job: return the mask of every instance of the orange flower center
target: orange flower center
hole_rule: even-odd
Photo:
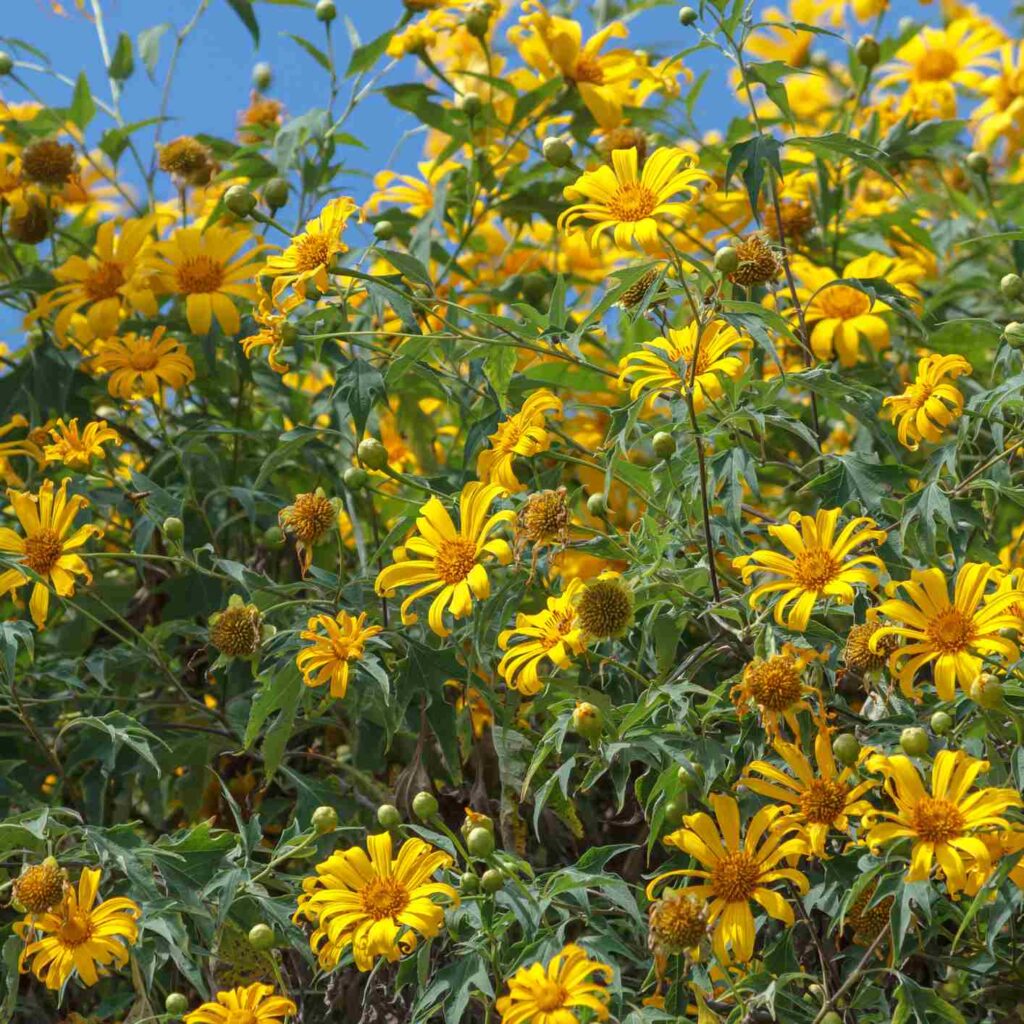
[[[300,272],[313,271],[328,264],[331,253],[331,248],[328,236],[320,234],[306,234],[295,241],[295,265]]]
[[[147,371],[152,369],[159,363],[159,356],[154,346],[143,345],[132,350],[129,356],[129,362],[132,368],[138,371]]]
[[[711,873],[710,883],[714,896],[729,902],[747,902],[759,884],[761,869],[755,860],[742,850],[728,853],[716,863]]]
[[[434,568],[438,578],[448,585],[453,585],[464,581],[476,563],[476,546],[473,541],[459,537],[443,541],[437,551],[434,561]]]
[[[118,294],[118,290],[125,282],[122,266],[114,262],[100,262],[83,281],[83,288],[90,301],[94,302],[110,298]]]
[[[608,202],[608,208],[612,219],[621,222],[637,222],[650,216],[658,204],[658,197],[647,186],[640,182],[628,182],[620,184]]]
[[[556,981],[546,979],[537,983],[533,995],[534,1001],[539,1012],[550,1013],[563,1007],[568,996],[566,989]]]
[[[233,1009],[228,1011],[225,1024],[257,1024],[258,1020],[257,1016],[252,1010],[246,1009]]]
[[[58,932],[62,944],[68,946],[78,946],[88,941],[92,934],[92,922],[88,913],[72,912],[64,919]]]
[[[871,299],[861,291],[845,285],[838,285],[825,288],[818,296],[816,301],[826,317],[844,320],[855,318],[868,312],[871,307]]]
[[[23,563],[40,576],[47,576],[57,563],[63,553],[63,545],[60,535],[53,530],[44,528],[34,535],[26,538]]]
[[[912,826],[919,837],[926,842],[938,843],[946,842],[963,834],[965,823],[964,818],[958,807],[950,801],[944,799],[925,796],[915,806],[911,815]]]
[[[927,629],[928,636],[934,646],[944,653],[953,653],[965,650],[976,636],[977,631],[973,618],[967,617],[957,608],[951,607],[944,610],[929,621]]]
[[[572,76],[574,81],[578,83],[601,84],[605,81],[604,72],[598,60],[589,56],[581,55],[576,64]]]
[[[409,904],[409,895],[405,886],[393,878],[376,878],[360,890],[359,895],[363,912],[376,920],[398,916]]]
[[[750,692],[755,702],[767,710],[777,712],[787,710],[799,700],[801,695],[800,671],[798,665],[790,658],[783,655],[776,655],[766,662],[754,662],[748,667],[745,676]]]
[[[930,49],[925,51],[916,66],[916,73],[919,80],[934,82],[947,80],[959,69],[959,61],[954,53],[945,49]]]
[[[803,589],[810,591],[820,591],[838,576],[840,568],[839,564],[830,551],[822,548],[807,548],[795,556],[795,579]]]
[[[836,780],[814,779],[809,785],[801,798],[801,810],[808,823],[831,825],[842,813],[845,808],[849,788],[843,783]]]
[[[218,290],[223,282],[224,276],[224,268],[220,262],[205,254],[199,254],[185,259],[176,269],[177,290],[183,294],[210,293]]]

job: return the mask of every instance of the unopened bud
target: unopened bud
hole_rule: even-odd
[[[873,36],[865,35],[857,42],[855,49],[855,53],[858,63],[862,66],[869,69],[875,67],[879,62],[881,55],[880,48],[878,43]]]
[[[382,470],[388,463],[388,454],[387,449],[377,438],[366,438],[358,444],[357,455],[360,462],[369,469]]]
[[[557,168],[562,168],[568,165],[572,159],[572,150],[568,143],[561,138],[553,136],[545,139],[542,145],[543,156],[548,163]]]

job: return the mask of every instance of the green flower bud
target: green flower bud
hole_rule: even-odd
[[[279,550],[284,546],[286,539],[284,533],[280,526],[274,525],[266,530],[263,535],[262,541],[264,545],[271,550]]]
[[[319,0],[315,9],[316,18],[321,22],[330,23],[336,18],[337,14],[336,6],[333,0]]]
[[[673,800],[666,801],[664,812],[664,820],[667,825],[675,826],[681,822],[683,813],[685,806],[681,801]]]
[[[167,995],[164,1005],[166,1012],[171,1015],[181,1017],[187,1012],[189,1004],[187,997],[183,994],[179,992],[172,992]]]
[[[1024,294],[1024,280],[1020,275],[1011,272],[1002,277],[1000,283],[1000,288],[1003,295],[1008,298],[1013,299],[1020,299]]]
[[[272,84],[273,74],[271,65],[265,62],[259,62],[253,67],[252,74],[252,82],[256,89],[262,92],[266,91]]]
[[[1003,704],[1003,687],[999,678],[992,674],[986,672],[978,675],[970,686],[969,695],[971,699],[981,707],[990,710],[998,708]]]
[[[245,185],[236,184],[229,187],[225,192],[223,198],[224,205],[232,213],[241,218],[247,218],[257,206],[257,199]]]
[[[699,779],[695,771],[684,765],[680,765],[677,769],[677,779],[682,788],[686,790],[695,790],[699,785]]]
[[[829,1011],[820,1020],[819,1024],[844,1024],[841,1015],[835,1011]]]
[[[387,241],[393,238],[395,234],[395,229],[393,223],[388,220],[380,220],[375,223],[373,231],[376,239],[380,241]]]
[[[311,817],[311,822],[315,830],[321,834],[326,834],[334,831],[338,827],[339,819],[337,811],[331,806],[324,805],[316,808]]]
[[[936,711],[931,717],[930,722],[930,726],[934,734],[938,736],[943,736],[950,732],[954,724],[954,721],[950,714],[944,711]]]
[[[394,828],[401,824],[402,817],[397,807],[391,804],[381,804],[377,810],[377,819],[380,825],[387,829]]]
[[[1015,349],[1024,349],[1024,324],[1014,321],[1012,321],[1005,326],[1003,333],[1008,345]]]
[[[467,850],[472,857],[482,859],[491,855],[495,848],[495,841],[493,833],[488,829],[481,827],[476,827],[471,830],[467,838]]]
[[[483,104],[481,98],[476,92],[469,91],[462,94],[460,106],[463,112],[470,118],[474,117],[481,112]]]
[[[290,185],[286,178],[276,177],[269,180],[263,188],[263,197],[269,207],[275,211],[287,204],[290,191]]]
[[[488,869],[482,875],[480,881],[481,887],[485,893],[492,894],[497,892],[503,888],[505,880],[504,875],[499,871],[495,869]]]
[[[367,472],[360,467],[352,467],[347,468],[343,475],[343,482],[346,488],[353,490],[358,490],[366,486],[369,479]]]
[[[248,934],[248,939],[251,946],[258,951],[266,951],[272,948],[276,942],[276,937],[272,928],[264,923],[258,923],[251,928]]]
[[[678,13],[678,19],[681,25],[685,27],[691,26],[697,22],[699,16],[697,11],[693,8],[689,6],[682,6]]]
[[[594,744],[601,735],[604,728],[603,714],[599,708],[590,702],[577,702],[572,715],[572,729],[583,738]]]
[[[832,747],[834,756],[842,764],[849,766],[855,764],[860,754],[861,746],[859,742],[852,733],[841,733],[834,739]]]
[[[171,516],[165,519],[162,525],[162,531],[165,537],[169,540],[176,543],[181,541],[184,536],[184,523],[179,517]]]
[[[542,150],[545,160],[554,167],[562,168],[568,165],[572,159],[572,150],[569,144],[560,137],[548,137],[543,141]]]
[[[655,434],[652,439],[652,446],[655,454],[661,459],[666,460],[670,458],[676,451],[676,443],[673,436],[669,433],[660,431]]]
[[[915,756],[920,757],[927,754],[929,747],[929,740],[926,731],[919,727],[908,727],[901,732],[900,745],[904,753],[908,756]]]
[[[880,46],[873,36],[869,35],[864,35],[857,43],[855,49],[855,55],[859,64],[864,67],[869,69],[875,67],[879,62],[881,55]]]
[[[608,510],[607,502],[605,496],[601,493],[595,493],[588,498],[587,503],[587,509],[590,514],[598,518],[602,518],[607,514]]]
[[[0,76],[4,76],[8,75],[12,72],[14,65],[14,61],[11,55],[5,51],[0,51]]]
[[[990,168],[990,163],[989,159],[984,153],[977,151],[972,151],[967,156],[965,162],[969,170],[981,176],[987,175]]]
[[[739,255],[736,249],[731,246],[725,246],[718,249],[714,258],[714,265],[716,270],[725,275],[733,274],[739,266]]]
[[[488,32],[490,24],[490,12],[486,7],[478,6],[472,9],[466,16],[464,24],[467,31],[476,38],[482,38],[486,36]]]
[[[480,891],[480,879],[473,871],[467,871],[460,876],[459,887],[461,892],[468,895],[472,895]]]
[[[437,814],[439,806],[436,797],[431,793],[427,791],[422,791],[415,796],[412,802],[412,810],[417,817],[424,821],[430,820]]]
[[[357,457],[362,464],[370,469],[381,470],[388,464],[388,453],[386,448],[377,438],[366,438],[358,444]]]

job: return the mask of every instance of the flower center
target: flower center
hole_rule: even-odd
[[[114,262],[100,262],[85,279],[83,283],[83,288],[90,301],[94,302],[110,298],[118,294],[118,290],[125,282],[122,266]]]
[[[963,816],[957,806],[948,800],[925,796],[915,806],[911,815],[913,828],[920,838],[927,842],[942,843],[962,835],[965,823]]]
[[[62,554],[63,546],[60,536],[51,529],[42,529],[36,534],[25,539],[25,548],[23,563],[40,576],[47,576],[57,563]]]
[[[359,895],[363,912],[377,920],[396,916],[406,908],[409,902],[409,894],[405,887],[394,878],[376,878],[360,890]]]
[[[476,546],[473,541],[460,537],[443,541],[437,551],[434,562],[434,567],[438,577],[448,585],[453,585],[464,581],[476,563]]]
[[[944,653],[953,653],[965,650],[976,635],[976,627],[973,618],[966,617],[958,608],[950,607],[937,615],[928,622],[927,633],[934,646]]]
[[[555,981],[548,979],[534,983],[536,986],[533,994],[535,1003],[539,1012],[550,1013],[564,1006],[568,994],[561,984]]]
[[[334,509],[329,499],[314,492],[295,496],[295,500],[288,513],[286,520],[288,526],[298,539],[306,543],[316,542],[333,524],[335,517]]]
[[[867,313],[871,307],[871,299],[861,291],[845,285],[837,285],[825,289],[818,297],[818,303],[827,316],[843,320],[850,319]]]
[[[608,202],[608,207],[613,219],[622,222],[636,222],[650,216],[658,204],[657,196],[646,186],[639,182],[628,182],[620,184]]]
[[[92,934],[92,923],[88,914],[73,913],[64,919],[59,930],[59,934],[62,944],[70,946],[77,946],[89,940]]]
[[[573,80],[578,83],[601,84],[605,81],[605,75],[599,61],[589,56],[581,56],[577,61],[573,74]]]
[[[296,240],[295,264],[299,271],[311,271],[328,264],[331,250],[329,238],[325,235],[319,234],[307,234]]]
[[[138,371],[147,371],[152,369],[159,363],[159,356],[154,347],[148,346],[142,346],[131,351],[129,358],[129,362],[132,368]]]
[[[840,566],[829,550],[818,548],[808,548],[795,556],[795,578],[803,589],[811,591],[820,591],[837,577]]]
[[[761,873],[760,867],[747,853],[740,851],[728,853],[718,861],[713,870],[710,884],[715,897],[723,899],[728,902],[745,902],[749,900],[758,885]]]
[[[849,788],[843,783],[836,780],[814,779],[809,785],[801,798],[801,810],[808,823],[831,825],[842,813],[845,808]]]
[[[257,1024],[258,1018],[252,1010],[246,1009],[234,1009],[229,1011],[227,1015],[226,1024]]]
[[[959,69],[959,61],[953,52],[943,49],[927,49],[918,62],[916,68],[917,78],[922,81],[943,81],[948,79]]]
[[[783,655],[777,655],[766,662],[755,662],[749,666],[746,675],[750,692],[755,702],[770,711],[785,711],[798,701],[801,695],[800,672],[795,662]]]
[[[216,292],[223,282],[224,270],[220,262],[205,254],[198,254],[184,260],[176,269],[177,288],[180,293],[188,294]]]

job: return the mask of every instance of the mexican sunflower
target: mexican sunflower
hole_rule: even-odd
[[[195,378],[195,366],[181,342],[173,338],[165,337],[165,327],[160,323],[149,337],[133,333],[100,341],[93,364],[96,371],[109,372],[108,391],[112,396],[126,400],[151,396],[156,402],[161,400],[165,386],[177,391]]]
[[[7,493],[24,533],[24,537],[8,527],[0,527],[0,552],[14,557],[19,564],[32,571],[41,580],[34,582],[29,604],[32,619],[39,630],[45,628],[51,587],[62,597],[73,596],[75,589],[75,576],[81,576],[90,584],[93,578],[84,560],[76,552],[89,538],[102,536],[102,530],[94,524],[87,524],[73,530],[74,520],[80,510],[88,506],[88,500],[80,495],[68,496],[69,479],[64,479],[55,494],[55,483],[51,479],[43,482],[37,495],[11,489]],[[0,594],[6,594],[30,582],[29,576],[21,568],[11,567],[0,573]]]
[[[459,499],[460,525],[456,527],[444,505],[434,496],[421,507],[416,524],[418,535],[412,537],[396,553],[396,561],[378,574],[375,585],[378,595],[391,596],[396,587],[418,586],[401,604],[402,623],[409,625],[418,620],[408,607],[420,597],[435,593],[428,615],[429,627],[439,636],[448,636],[450,632],[443,623],[446,608],[458,620],[471,612],[473,598],[484,599],[490,594],[490,583],[483,563],[486,555],[495,558],[503,565],[512,560],[512,549],[506,540],[489,536],[499,525],[513,523],[516,514],[509,509],[488,515],[491,504],[505,492],[500,486],[473,481],[465,485]]]
[[[682,329],[669,329],[668,338],[661,337],[645,342],[645,349],[625,355],[619,362],[619,386],[625,386],[631,377],[630,398],[634,400],[646,392],[651,403],[664,394],[681,395],[689,389],[692,380],[694,410],[700,413],[710,401],[718,400],[724,392],[722,378],[739,379],[747,365],[746,349],[750,347],[750,340],[741,336],[734,328],[719,320],[713,320],[703,328],[697,341],[697,324],[692,322]]]
[[[988,770],[990,763],[970,756],[963,751],[941,750],[932,765],[930,793],[910,758],[903,755],[886,756],[876,755],[867,760],[867,768],[884,776],[884,790],[896,806],[896,812],[877,811],[870,817],[866,843],[876,853],[881,846],[903,839],[911,839],[910,862],[906,882],[928,880],[935,862],[944,874],[948,892],[953,896],[967,886],[967,871],[976,869],[986,874],[990,867],[990,850],[981,837],[1007,832],[1012,828],[1003,815],[1008,808],[1022,806],[1021,796],[1011,788],[972,788],[978,775]]]
[[[503,421],[489,438],[491,446],[479,453],[477,463],[477,477],[485,483],[497,484],[511,493],[525,489],[514,473],[513,464],[516,457],[527,458],[547,450],[550,445],[550,436],[546,428],[546,413],[562,413],[562,404],[559,398],[546,389],[540,389],[526,398],[520,410]]]
[[[215,1001],[208,1001],[184,1016],[184,1024],[279,1024],[284,1018],[297,1013],[297,1006],[292,1000],[276,994],[272,986],[257,982],[245,987],[239,986],[230,990],[217,992]]]
[[[715,953],[723,963],[733,959],[744,963],[753,956],[756,929],[749,901],[755,901],[772,917],[791,926],[794,922],[793,910],[783,897],[769,886],[782,881],[792,882],[801,894],[808,892],[809,884],[805,874],[791,867],[779,867],[780,862],[805,853],[805,841],[796,834],[800,827],[783,806],[769,805],[758,810],[742,836],[738,803],[730,795],[712,794],[710,798],[715,814],[714,820],[704,812],[684,816],[684,826],[665,837],[666,844],[676,847],[701,863],[702,869],[674,869],[659,875],[646,887],[649,900],[663,881],[675,877],[698,878],[701,882],[675,891],[699,901],[709,900],[708,921],[714,928],[712,943]]]
[[[361,660],[367,641],[383,631],[381,626],[366,625],[367,613],[361,611],[357,617],[342,609],[333,617],[324,613],[308,619],[307,628],[299,636],[309,644],[295,658],[306,686],[319,687],[330,681],[330,696],[340,699],[347,693],[351,662]]]
[[[72,418],[68,424],[61,417],[49,431],[52,442],[45,447],[44,454],[47,462],[60,462],[72,469],[87,470],[95,458],[103,458],[105,453],[103,445],[109,443],[120,444],[121,440],[120,435],[103,420],[89,422],[79,431],[78,418]]]
[[[835,536],[841,509],[830,510],[819,510],[813,518],[792,512],[788,524],[769,525],[769,531],[789,552],[789,556],[770,551],[759,551],[735,558],[732,565],[740,571],[744,583],[748,585],[755,574],[767,573],[780,578],[758,585],[749,596],[750,607],[755,608],[764,596],[771,593],[781,593],[774,610],[775,621],[798,633],[805,630],[816,602],[822,598],[834,597],[842,604],[850,604],[854,597],[854,585],[877,586],[878,572],[885,568],[880,558],[871,554],[854,555],[864,544],[885,542],[886,534],[868,517],[855,517]]]
[[[883,411],[897,427],[898,438],[904,446],[913,451],[917,450],[922,439],[939,444],[946,429],[959,418],[963,411],[964,397],[953,381],[959,376],[972,374],[971,364],[962,356],[931,354],[920,359],[916,379],[908,384],[901,395],[886,397],[883,402]]]
[[[872,810],[872,805],[862,797],[876,784],[870,780],[853,784],[854,767],[838,768],[832,751],[830,731],[825,727],[820,727],[814,739],[814,758],[817,768],[797,744],[776,739],[773,745],[786,770],[766,761],[757,760],[745,767],[740,783],[755,793],[791,807],[794,819],[798,821],[806,837],[810,852],[817,857],[826,857],[825,843],[831,831],[848,832],[850,817],[862,817]]]
[[[659,220],[689,214],[691,201],[698,195],[700,181],[713,188],[710,175],[693,166],[694,158],[679,148],[663,147],[654,152],[639,171],[637,149],[612,150],[612,166],[604,164],[594,171],[584,172],[574,184],[564,187],[565,200],[576,203],[558,217],[558,229],[567,232],[575,231],[579,220],[596,222],[587,230],[588,243],[593,250],[602,235],[611,229],[616,246],[627,248],[636,242],[645,249],[656,249],[659,241]],[[673,199],[681,192],[687,194],[684,200]]]
[[[385,833],[367,836],[367,852],[358,847],[336,852],[316,867],[317,875],[305,879],[294,920],[305,918],[317,925],[309,941],[324,971],[332,969],[349,946],[359,971],[369,971],[380,955],[393,962],[417,947],[417,935],[427,939],[439,934],[445,911],[432,897],[439,896],[458,905],[459,897],[452,885],[431,880],[438,870],[452,866],[452,857],[417,838],[406,839],[393,859],[391,834]]]
[[[83,868],[76,890],[68,885],[61,903],[55,909],[40,915],[32,915],[15,925],[16,934],[28,942],[21,954],[19,965],[21,972],[31,971],[51,990],[60,990],[75,971],[86,986],[95,985],[111,965],[122,967],[129,959],[128,947],[137,941],[140,907],[132,899],[117,897],[96,903],[101,872],[97,869]]]
[[[607,1004],[609,996],[605,986],[612,976],[611,967],[604,962],[590,959],[582,947],[570,943],[546,963],[538,962],[519,968],[508,981],[508,993],[496,999],[495,1008],[501,1016],[501,1024],[575,1024],[579,1019],[574,1011],[578,1008],[587,1010],[599,1020],[606,1020],[609,1015]]]
[[[896,636],[906,641],[889,655],[889,667],[898,678],[902,692],[909,698],[919,698],[920,692],[914,688],[915,676],[925,665],[932,664],[933,679],[940,699],[950,701],[954,699],[957,681],[965,693],[982,670],[984,657],[999,657],[1014,661],[1018,656],[1018,644],[1003,634],[1004,630],[1018,632],[1022,625],[1015,606],[1023,597],[998,567],[984,563],[965,563],[956,575],[951,601],[946,576],[939,567],[912,571],[910,580],[891,583],[887,589],[888,598],[878,608],[880,626],[871,638],[871,648],[876,651],[885,637]],[[907,600],[896,597],[901,589]],[[992,583],[996,590],[987,593]]]

